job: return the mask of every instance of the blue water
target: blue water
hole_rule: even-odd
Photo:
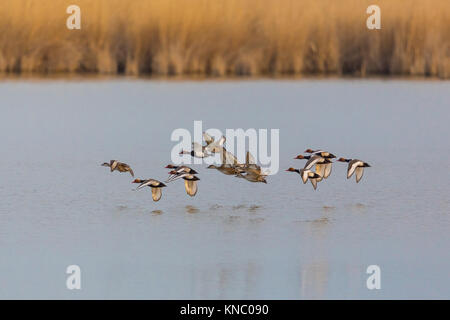
[[[450,183],[450,83],[434,81],[332,80],[272,81],[138,81],[125,79],[104,81],[5,81],[0,83],[0,298],[211,299],[335,299],[450,298]],[[149,190],[134,191],[129,174],[111,173],[99,164],[117,158],[131,165],[138,178],[165,179],[173,142],[169,137],[175,128],[193,129],[193,120],[203,120],[203,128],[259,128],[280,130],[280,172],[267,178],[269,184],[258,184],[224,175],[203,165],[194,166],[200,177],[198,194],[192,199],[185,194],[183,181],[176,181],[163,190],[163,198],[153,203]],[[291,166],[300,168],[305,162],[292,159],[307,148],[325,148],[338,156],[359,158],[371,164],[360,183],[346,179],[346,164],[334,163],[332,175],[314,191],[310,184],[303,185],[298,175],[283,171]],[[66,268],[73,263],[81,267],[81,290],[68,290]],[[366,268],[373,264],[381,267],[381,290],[368,290]]]

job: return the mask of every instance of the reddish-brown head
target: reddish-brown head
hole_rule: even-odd
[[[301,155],[298,155],[298,156],[293,159],[305,159],[305,156]]]
[[[304,151],[306,153],[311,153],[315,152],[311,149],[309,148]]]
[[[168,169],[173,169],[174,167],[174,166],[170,164],[164,167]]]
[[[171,174],[175,174],[178,173],[174,170],[172,170],[168,173]]]
[[[291,172],[295,172],[296,170],[297,169],[291,167],[289,168],[285,171]]]
[[[341,157],[342,158],[340,158],[336,161],[343,162],[347,162],[347,160],[346,159]]]
[[[133,183],[141,183],[142,182],[141,179],[135,179],[135,180],[131,182]]]

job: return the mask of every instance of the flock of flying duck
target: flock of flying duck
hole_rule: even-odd
[[[232,175],[238,178],[242,178],[251,182],[258,182],[267,183],[266,178],[269,172],[263,170],[256,163],[250,152],[246,153],[246,160],[244,164],[238,162],[237,158],[223,146],[226,139],[223,137],[216,141],[207,133],[203,133],[203,138],[207,144],[205,146],[195,142],[194,141],[192,151],[186,151],[182,150],[179,154],[187,154],[197,158],[205,158],[213,155],[219,153],[221,157],[221,166],[209,165],[207,169],[215,169],[226,175]],[[308,149],[304,151],[309,155],[299,155],[293,159],[303,159],[308,160],[302,169],[296,169],[291,167],[285,171],[292,172],[297,172],[305,185],[309,179],[315,191],[317,187],[317,183],[330,176],[332,169],[332,159],[337,157],[329,152],[322,150],[316,150]],[[198,190],[197,181],[201,180],[195,175],[199,173],[191,168],[183,165],[179,166],[170,164],[164,168],[170,169],[168,178],[165,183],[169,183],[179,179],[183,179],[185,184],[186,193],[191,197],[195,196]],[[371,167],[368,163],[358,159],[354,159],[338,158],[338,162],[348,162],[347,177],[348,180],[355,173],[357,183],[361,180],[365,167]],[[162,188],[167,186],[163,182],[153,179],[136,179],[131,182],[139,185],[136,190],[149,186],[152,192],[152,200],[159,201],[162,196]],[[128,164],[111,159],[109,163],[103,163],[102,166],[109,167],[110,171],[129,172],[134,179],[134,172]]]

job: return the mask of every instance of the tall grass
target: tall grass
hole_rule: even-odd
[[[242,75],[305,75],[309,74],[400,75],[450,77],[450,0],[208,0],[1,0],[0,5],[0,72],[28,74],[39,73],[88,73],[146,75],[198,75],[219,76]],[[66,26],[66,7],[74,3],[81,7],[82,30],[68,30]],[[372,3],[381,7],[381,30],[367,30],[366,25],[366,9]]]

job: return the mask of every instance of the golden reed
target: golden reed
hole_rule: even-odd
[[[253,76],[302,75],[396,75],[450,77],[450,0],[208,0],[2,0],[0,4],[0,72],[25,74],[66,73],[88,73],[146,75],[196,75],[219,76],[249,75]],[[81,30],[67,30],[66,25],[66,7],[76,3],[81,9]],[[381,7],[381,30],[367,30],[366,25],[366,9],[372,3]]]

